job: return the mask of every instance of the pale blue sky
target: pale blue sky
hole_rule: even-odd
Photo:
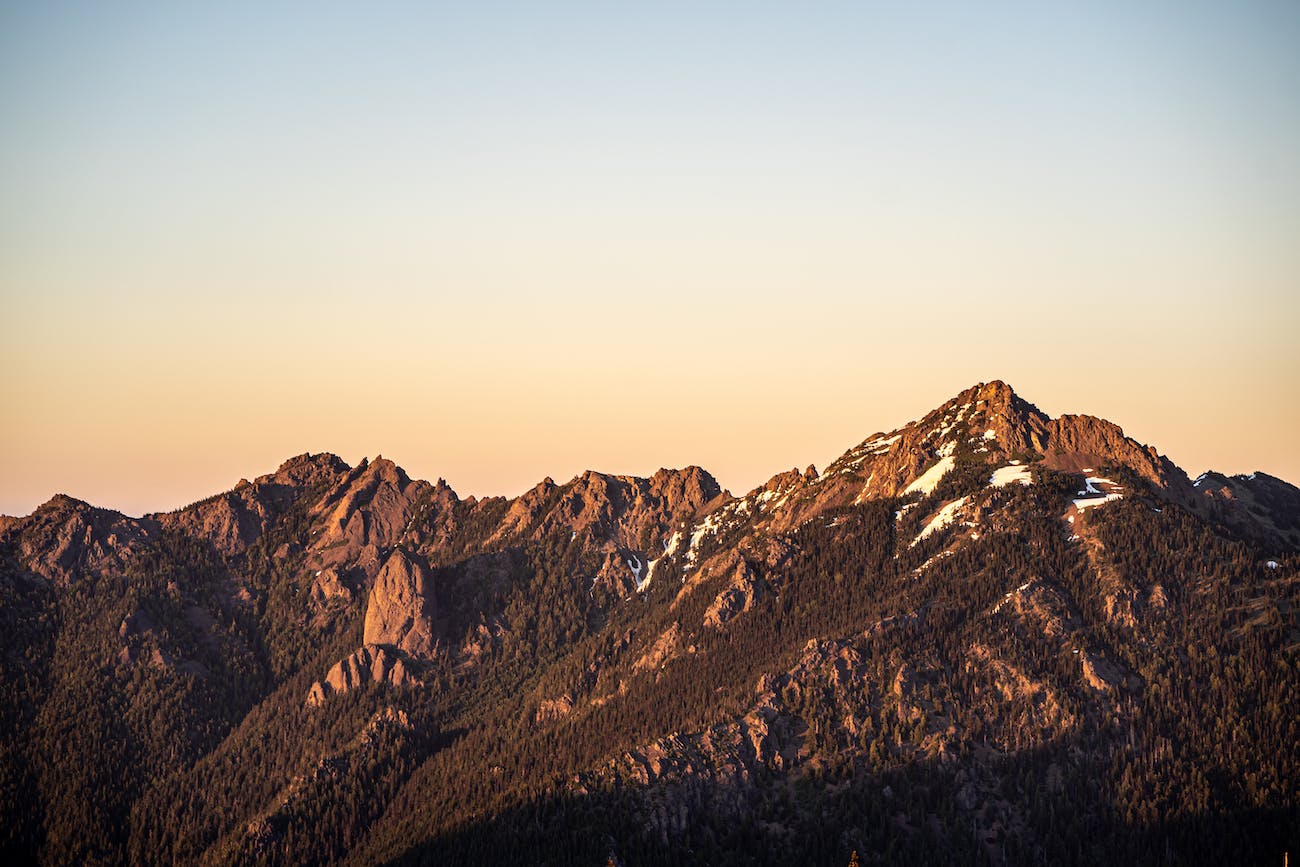
[[[304,449],[391,455],[421,475],[444,475],[466,493],[514,493],[541,477],[584,468],[647,473],[661,464],[700,462],[740,490],[793,463],[824,462],[873,430],[901,423],[977,380],[1001,376],[1049,410],[1107,414],[1193,471],[1264,469],[1300,481],[1293,431],[1300,420],[1300,3],[540,4],[54,4],[0,5],[0,358],[8,372],[0,397],[15,415],[0,441],[0,511],[26,511],[57,489],[138,511],[183,503]],[[373,406],[406,405],[400,418],[373,415]],[[765,422],[736,434],[734,419],[759,415]],[[630,425],[608,406],[634,407]],[[526,445],[502,432],[528,428]]]

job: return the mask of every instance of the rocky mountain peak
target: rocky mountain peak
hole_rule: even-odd
[[[696,515],[721,494],[720,486],[710,474],[697,466],[677,470],[661,469],[649,478],[615,475],[588,470],[561,486],[548,479],[513,501],[491,541],[496,542],[526,534],[536,538],[560,529],[575,533],[591,532],[599,541],[595,544],[615,562],[623,562],[619,552],[638,551],[657,550],[676,522]]]
[[[373,462],[365,460],[340,480],[333,487],[312,510],[313,517],[323,518],[324,525],[313,546],[319,552],[330,552],[321,565],[346,562],[365,546],[371,545],[381,548],[391,547],[401,538],[414,516],[417,502],[433,487],[427,482],[411,480],[403,469],[379,455]]]
[[[1255,472],[1230,476],[1212,471],[1201,474],[1192,484],[1204,512],[1213,519],[1224,523],[1243,535],[1274,543],[1281,541],[1294,550],[1300,549],[1300,489],[1267,473]]]
[[[326,453],[315,455],[307,453],[286,460],[275,472],[257,477],[252,483],[242,478],[232,490],[210,497],[169,513],[160,513],[147,516],[165,529],[182,531],[195,537],[207,540],[218,554],[228,558],[247,549],[306,491],[339,482],[351,469],[336,455]]]
[[[961,392],[945,404],[944,407],[964,405],[983,405],[991,409],[1008,410],[1019,404],[1030,407],[1032,406],[1019,397],[1011,386],[1002,380],[994,380],[986,383],[977,383]]]
[[[373,462],[369,462],[369,470],[382,480],[395,486],[402,487],[409,483],[410,479],[405,470],[390,459],[385,458],[381,455],[377,455]]]
[[[89,510],[95,508],[88,503],[65,493],[57,493],[41,505],[33,512],[33,516],[41,515],[64,514]]]
[[[860,499],[929,491],[961,460],[976,460],[995,466],[1010,462],[1037,463],[1054,470],[1081,473],[1108,466],[1125,466],[1147,480],[1172,501],[1191,506],[1194,499],[1184,473],[1153,449],[1125,436],[1117,425],[1088,415],[1066,415],[1053,419],[1015,393],[1005,382],[998,380],[969,387],[922,418],[888,434],[876,434],[831,463],[823,477],[826,489],[842,489],[851,484],[861,485]]]
[[[16,537],[19,560],[31,571],[55,583],[69,583],[82,575],[121,570],[142,546],[157,537],[158,525],[148,518],[136,520],[116,511],[99,508],[65,494],[57,494],[29,516],[9,523],[5,536]]]
[[[1010,451],[1019,451],[1032,448],[1041,443],[1049,417],[1033,404],[1023,399],[1001,380],[977,386],[966,392],[970,395],[969,400],[983,424],[983,434],[992,429],[995,438]]]
[[[350,471],[351,467],[339,457],[331,453],[304,453],[285,460],[274,473],[257,478],[257,482],[281,484],[296,488],[308,488],[325,481],[335,481]]]
[[[715,478],[705,470],[693,465],[679,470],[659,469],[649,479],[651,489],[666,499],[672,509],[681,504],[691,504],[698,509],[721,494],[722,490]]]

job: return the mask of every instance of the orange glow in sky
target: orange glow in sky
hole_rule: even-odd
[[[1001,377],[1047,412],[1102,415],[1195,473],[1264,471],[1300,483],[1300,60],[1300,14],[1294,4],[1043,9],[1039,4],[884,10],[861,4],[779,9],[719,5],[710,12],[667,3],[631,12],[596,3],[496,11],[324,5],[299,15],[252,6],[0,11],[0,480],[0,513],[24,514],[59,491],[134,514],[176,507],[262,473],[301,451],[334,451],[350,462],[382,452],[419,478],[445,477],[462,495],[517,494],[546,475],[564,481],[586,468],[629,474],[698,463],[737,494],[792,466],[823,465],[874,431],[901,426],[976,382]]]

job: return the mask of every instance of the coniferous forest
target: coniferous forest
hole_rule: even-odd
[[[1047,418],[999,382],[973,387],[919,421],[856,446],[823,471],[791,471],[738,498],[696,467],[643,478],[587,473],[563,485],[548,480],[515,499],[461,497],[444,484],[417,481],[383,458],[353,468],[331,455],[299,455],[272,473],[175,512],[131,518],[62,496],[0,527],[0,857],[9,864],[814,864],[1277,864],[1300,851],[1300,491],[1276,478],[1207,476],[1197,481],[1097,418]]]

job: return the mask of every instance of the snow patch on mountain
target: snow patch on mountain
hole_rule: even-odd
[[[917,492],[924,494],[932,493],[944,476],[953,468],[955,461],[952,456],[942,457],[938,462],[910,484],[904,489],[905,494]]]
[[[1107,493],[1095,486],[1102,484],[1109,486],[1113,490],[1123,490],[1123,487],[1117,485],[1108,478],[1090,476],[1085,479],[1085,490],[1078,492],[1080,496],[1087,494],[1096,495]]]
[[[1075,508],[1081,511],[1107,503],[1122,499],[1124,495],[1117,493],[1111,493],[1100,496],[1085,498],[1077,498],[1072,501]]]
[[[925,538],[951,524],[955,519],[959,511],[969,499],[964,496],[949,503],[942,507],[912,542],[909,547],[914,546]]]
[[[750,505],[746,498],[732,502],[709,515],[691,533],[689,545],[683,558],[685,562],[684,568],[689,568],[695,564],[698,556],[698,549],[706,536],[714,535],[721,529],[728,518],[740,516],[749,512]],[[756,498],[760,503],[765,502],[765,496],[774,492],[765,492]],[[670,546],[675,551],[679,534],[675,534]]]
[[[890,449],[894,443],[898,442],[901,438],[901,434],[896,434],[887,438],[881,437],[863,444],[861,448],[874,454],[882,454]]]
[[[643,583],[638,583],[638,590],[641,591],[648,587],[659,562],[674,555],[681,541],[682,537],[681,532],[674,532],[673,536],[668,540],[662,542],[663,548],[663,552],[660,557],[648,561],[646,575]]]
[[[1025,485],[1030,485],[1033,480],[1029,466],[1014,464],[995,470],[990,479],[989,484],[994,487],[1002,487],[1009,484],[1018,483]]]
[[[953,555],[954,552],[949,548],[938,553],[931,557],[913,571],[913,576],[918,576],[935,563]]]

